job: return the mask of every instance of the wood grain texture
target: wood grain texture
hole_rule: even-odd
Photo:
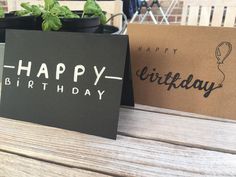
[[[93,172],[82,170],[75,168],[71,168],[63,166],[53,164],[41,161],[23,157],[17,155],[1,152],[0,153],[0,177],[74,177],[78,176],[89,177],[102,177],[109,176]]]
[[[224,153],[188,147],[139,138],[133,138],[128,136],[118,135],[117,141],[97,137],[75,132],[28,123],[0,118],[0,150],[46,161],[52,163],[54,163],[72,168],[77,168],[94,171],[101,173],[118,176],[196,176],[236,176],[236,154]],[[122,119],[133,119],[137,117],[137,119],[132,122],[137,125],[135,122],[143,123],[139,117],[141,117],[149,123],[147,128],[147,124],[143,124],[143,128],[135,131],[146,134],[144,129],[157,126],[155,122],[151,119],[147,118],[146,113],[142,116],[133,116],[132,110],[121,109],[121,122],[119,127],[119,131],[127,129],[126,133],[136,136],[136,134],[132,133],[133,129],[138,127],[134,126],[129,128],[126,127],[122,128]],[[155,130],[150,130],[150,134],[156,134]],[[176,131],[181,130],[181,127],[177,127]],[[0,157],[0,164],[3,162]],[[161,119],[160,123],[165,121]],[[156,118],[159,118],[157,113]],[[167,130],[170,127],[166,126]],[[159,133],[166,133],[166,131],[162,132]],[[177,122],[173,121],[173,124]]]
[[[141,110],[129,109],[122,109],[120,113],[119,132],[131,136],[142,138],[168,142],[177,144],[181,144],[187,146],[199,147],[200,148],[216,150],[224,152],[236,153],[236,123],[199,119],[180,116],[170,115],[162,113],[149,112]]]
[[[188,117],[191,118],[202,119],[218,121],[227,122],[236,123],[236,120],[229,119],[217,117],[202,115],[195,113],[185,112],[171,109],[156,107],[144,105],[139,104],[135,104],[134,110],[141,110],[149,112],[160,113],[171,115],[184,117],[184,118]],[[126,108],[125,106],[124,108]],[[128,106],[127,108],[129,108]]]

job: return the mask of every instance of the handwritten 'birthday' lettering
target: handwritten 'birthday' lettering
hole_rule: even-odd
[[[177,73],[173,74],[172,72],[162,75],[156,71],[156,68],[150,69],[146,66],[141,69],[138,69],[136,73],[136,75],[140,80],[144,81],[146,80],[152,83],[156,83],[159,85],[165,85],[167,86],[167,90],[169,91],[172,89],[174,89],[183,88],[187,90],[190,89],[196,89],[200,91],[204,91],[204,95],[202,95],[206,98],[215,90],[222,87],[222,86],[213,82],[206,81],[198,79],[195,79],[194,81],[194,77],[191,73],[186,79],[182,79],[180,73]]]

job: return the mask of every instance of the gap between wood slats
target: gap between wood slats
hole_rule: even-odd
[[[118,130],[120,134],[137,138],[148,139],[180,145],[188,147],[193,147],[222,152],[234,154],[236,153],[236,123],[207,120],[204,119],[186,118],[182,116],[176,116],[165,114],[161,114],[154,112],[150,112],[142,111],[134,109],[127,109],[121,108],[120,114],[119,125]]]
[[[236,135],[235,128],[236,130],[236,125],[228,122],[213,121],[209,120],[191,118],[191,119],[180,116],[176,116],[165,114],[159,114],[154,112],[150,112],[128,109],[121,108],[120,113],[119,127],[118,130],[121,135],[123,135],[143,139],[148,139],[167,143],[177,145],[200,148],[209,150],[235,154],[236,150]],[[20,122],[10,119],[6,119],[5,124],[3,120],[3,125],[10,126],[16,124],[15,122]],[[30,123],[22,123],[23,124],[32,124]]]
[[[149,140],[145,140],[141,141],[134,138],[119,136],[118,141],[102,139],[97,137],[86,135],[81,136],[84,145],[82,148],[86,148],[86,144],[94,140],[97,145],[92,147],[94,150],[99,147],[103,149],[104,155],[100,157],[93,156],[92,160],[86,154],[86,157],[91,164],[88,165],[85,160],[75,157],[79,157],[76,152],[71,152],[73,149],[67,149],[66,146],[61,150],[56,143],[50,149],[46,149],[43,147],[38,146],[39,149],[27,149],[27,141],[24,143],[26,144],[25,149],[19,148],[20,152],[12,150],[7,151],[1,148],[4,152],[15,154],[24,157],[42,161],[72,168],[85,169],[89,166],[91,166],[90,171],[98,172],[102,172],[106,174],[114,174],[114,176],[157,176],[157,174],[161,176],[203,176],[201,175],[210,176],[232,176],[236,175],[236,156],[234,155],[227,154],[196,149],[170,145],[163,143],[159,143]],[[74,156],[67,155],[63,157],[63,151],[70,152]],[[110,163],[106,162],[102,163],[100,159],[106,159]],[[107,149],[108,145],[115,145],[108,149]],[[120,153],[122,154],[122,158],[116,155]],[[37,154],[30,151],[34,151],[38,150]],[[40,145],[46,147],[44,143]],[[224,165],[223,169],[219,168]],[[72,132],[67,132],[70,133],[75,134]],[[77,159],[76,161],[71,159]]]
[[[206,146],[195,144],[185,143],[180,141],[176,141],[164,139],[156,138],[148,138],[140,136],[135,136],[131,134],[120,132],[117,133],[120,135],[125,136],[133,138],[137,138],[141,139],[150,140],[166,143],[170,144],[175,145],[186,147],[198,149],[212,151],[231,154],[234,155],[236,155],[236,151],[234,150],[230,150],[218,148]]]
[[[135,104],[135,106],[134,107],[128,106],[123,106],[122,104],[121,108],[129,109],[133,110],[137,110],[146,112],[157,113],[168,115],[176,116],[180,116],[186,118],[190,118],[199,119],[215,121],[221,122],[225,122],[234,123],[236,124],[236,120],[233,120],[224,118],[214,117],[203,115],[198,114],[194,113],[185,112],[176,110],[173,110],[165,108],[156,107],[144,105],[139,104]]]
[[[107,173],[102,171],[98,171],[93,169],[87,168],[81,168],[77,166],[65,164],[61,162],[58,162],[44,159],[36,157],[30,156],[26,154],[19,153],[11,151],[0,149],[0,158],[2,153],[3,155],[5,152],[6,156],[8,154],[14,156],[18,156],[22,158],[40,162],[47,164],[50,164],[55,165],[59,168],[61,167],[66,168],[64,167],[71,169],[76,169],[80,171],[81,173],[84,172],[90,173],[90,177],[91,175],[95,176],[100,175],[98,176],[106,177],[104,176],[109,177],[113,176],[122,177],[120,176],[115,175],[117,174]],[[0,166],[0,171],[1,169],[1,164]],[[1,158],[0,161],[1,163]],[[0,174],[1,176],[1,172]],[[67,177],[66,175],[65,177]]]

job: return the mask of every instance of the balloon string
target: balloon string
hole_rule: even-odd
[[[220,84],[219,85],[223,86],[223,82],[225,81],[225,77],[226,77],[224,73],[220,68],[220,64],[218,64],[218,70],[222,73],[223,77],[223,78]]]

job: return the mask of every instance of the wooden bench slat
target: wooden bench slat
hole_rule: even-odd
[[[3,152],[0,152],[0,176],[3,177],[60,177],[70,177],[74,176],[92,177],[90,176],[97,177],[108,177],[108,175],[104,175],[100,173],[97,173],[80,169],[76,168],[62,166],[46,162],[20,156]]]
[[[226,152],[231,152],[236,153],[236,123],[216,121],[200,119],[191,118],[187,117],[170,115],[161,113],[148,112],[129,109],[123,109],[120,113],[119,132],[132,136],[137,137],[148,139],[171,142],[188,146],[199,147]]]
[[[0,121],[0,150],[6,150],[9,152],[26,155],[35,158],[57,163],[58,162],[79,168],[89,168],[95,171],[102,171],[105,173],[123,176],[157,176],[157,174],[163,176],[194,176],[203,174],[206,176],[236,176],[236,155],[182,146],[150,140],[119,135],[116,141],[97,137],[75,132],[28,123],[1,118]],[[173,116],[163,116],[162,114],[154,113],[149,117],[150,113],[140,113],[134,110],[121,109],[121,119],[119,127],[119,132],[125,132],[130,134],[136,136],[138,132],[149,138],[148,132],[154,137],[163,136],[167,133],[166,137],[174,139],[180,139],[190,141],[194,133],[198,138],[202,137],[204,143],[214,144],[214,141],[221,141],[226,146],[233,147],[235,128],[227,124],[216,124],[206,120],[200,121],[199,125],[193,126],[198,123],[189,118],[184,118]],[[173,124],[174,129],[172,130],[169,124]],[[210,129],[204,127],[206,122]],[[197,130],[201,125],[205,128]],[[232,136],[223,136],[229,134],[230,131]],[[218,130],[219,134],[213,136]],[[208,141],[212,135],[212,141]],[[204,141],[204,136],[208,137]],[[229,141],[233,142],[230,145]],[[0,164],[2,163],[0,157]],[[217,142],[216,145],[221,142]]]

